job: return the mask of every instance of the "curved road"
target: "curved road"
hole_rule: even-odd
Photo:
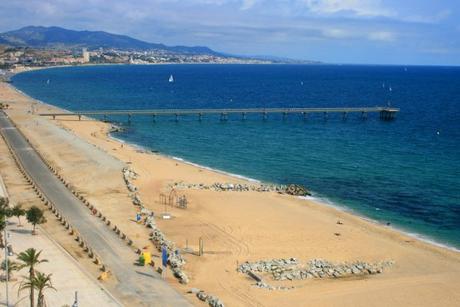
[[[54,175],[47,167],[34,149],[12,123],[5,113],[0,111],[0,131],[16,154],[24,168],[42,192],[55,206],[59,211],[78,231],[94,251],[109,268],[118,281],[116,297],[132,302],[131,306],[190,306],[186,299],[165,282],[157,273],[147,267],[138,267],[133,265],[137,258],[132,249],[120,240],[117,235],[97,218],[91,215],[89,211],[78,198],[73,195]]]

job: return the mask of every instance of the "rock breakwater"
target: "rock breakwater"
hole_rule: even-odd
[[[247,191],[268,192],[277,192],[283,194],[287,194],[297,196],[310,196],[311,194],[306,188],[300,185],[293,184],[287,185],[261,184],[255,185],[251,184],[229,183],[215,183],[208,185],[201,183],[197,184],[193,183],[176,182],[170,186],[170,188],[181,189],[185,189],[208,190],[221,192],[226,191],[249,192]]]
[[[370,263],[362,261],[357,261],[349,263],[335,263],[321,259],[314,259],[302,264],[295,258],[289,258],[285,259],[279,259],[265,260],[254,262],[246,262],[240,265],[237,270],[242,273],[252,272],[255,273],[269,273],[274,280],[298,280],[320,278],[341,278],[354,276],[371,275],[380,274],[395,263],[391,260],[374,263]]]

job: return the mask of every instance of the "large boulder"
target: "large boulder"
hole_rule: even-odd
[[[311,196],[311,193],[304,187],[300,185],[295,184],[291,184],[286,187],[285,193],[290,195],[299,196]]]

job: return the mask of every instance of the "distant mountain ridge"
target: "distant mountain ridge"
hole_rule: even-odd
[[[10,45],[17,47],[50,48],[80,48],[85,47],[90,49],[103,48],[109,48],[129,50],[162,50],[184,54],[202,54],[224,56],[224,55],[204,46],[196,46],[192,47],[186,46],[167,46],[163,44],[145,42],[125,35],[114,34],[102,31],[78,31],[66,29],[58,27],[28,26],[20,29],[6,32],[0,34],[0,44]]]

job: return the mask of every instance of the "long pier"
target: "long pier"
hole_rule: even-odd
[[[243,120],[247,114],[261,114],[265,120],[269,114],[282,114],[283,117],[289,114],[299,114],[305,117],[309,114],[314,113],[322,113],[327,118],[328,114],[333,113],[341,113],[344,119],[350,113],[359,113],[365,119],[368,113],[379,113],[382,120],[392,120],[400,109],[387,107],[341,107],[339,108],[237,108],[233,109],[229,108],[223,109],[161,109],[139,110],[97,110],[79,111],[64,113],[40,113],[39,116],[51,117],[55,119],[58,117],[68,117],[70,116],[77,117],[80,121],[82,116],[103,116],[105,120],[109,115],[127,115],[129,120],[135,115],[151,115],[154,120],[156,116],[175,116],[177,121],[180,116],[191,115],[196,115],[201,120],[204,115],[216,114],[220,115],[221,120],[227,120],[229,114],[241,114]]]

